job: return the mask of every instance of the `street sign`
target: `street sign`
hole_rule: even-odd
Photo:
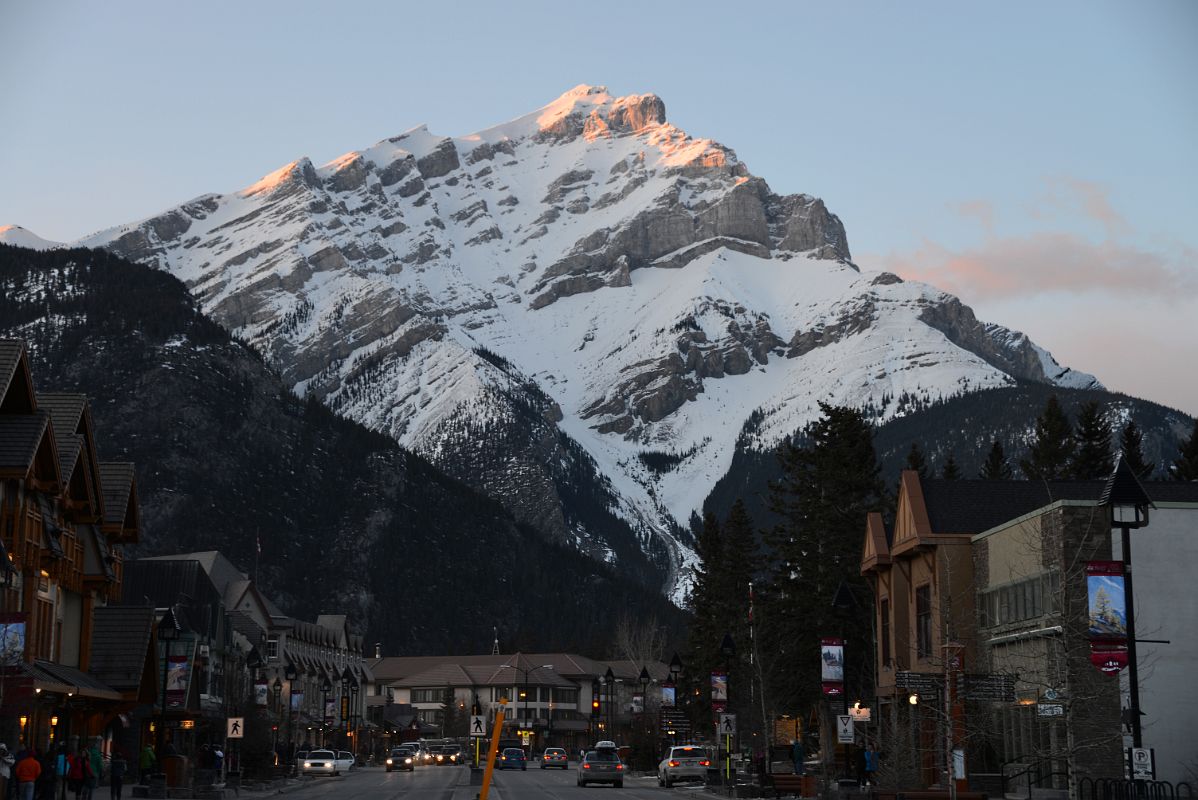
[[[482,715],[472,715],[470,719],[470,737],[484,737],[486,733],[486,718]]]
[[[852,744],[855,740],[854,722],[852,716],[848,715],[837,715],[837,741],[841,744]]]
[[[226,738],[232,739],[235,738],[244,738],[244,727],[245,729],[244,717],[232,717],[227,719],[227,729]]]
[[[1132,780],[1155,780],[1155,764],[1154,753],[1151,748],[1130,748],[1131,776]]]
[[[737,727],[736,714],[728,713],[724,713],[719,715],[719,735],[735,735],[737,731]]]
[[[1064,710],[1064,705],[1057,703],[1041,703],[1037,705],[1037,714],[1041,717],[1062,717],[1065,715]]]
[[[848,710],[849,716],[855,720],[853,721],[867,722],[871,721],[871,710],[867,707],[850,707]]]
[[[988,702],[1015,702],[1015,677],[1011,675],[995,674],[962,674],[957,675],[957,691],[969,700]]]
[[[930,696],[939,692],[942,687],[942,676],[937,674],[906,671],[897,671],[895,683],[898,689],[914,692]]]

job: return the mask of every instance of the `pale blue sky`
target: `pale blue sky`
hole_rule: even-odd
[[[203,4],[0,0],[0,224],[21,224],[46,238],[62,240],[153,214],[201,193],[232,191],[304,154],[319,163],[424,122],[439,134],[464,134],[528,112],[579,83],[604,84],[615,94],[654,92],[664,99],[671,122],[728,145],[778,192],[816,193],[844,220],[855,259],[866,269],[888,268],[955,291],[984,318],[1024,330],[1066,364],[1097,374],[1108,386],[1198,413],[1198,348],[1193,321],[1198,315],[1198,2],[961,2],[593,3],[208,2]]]

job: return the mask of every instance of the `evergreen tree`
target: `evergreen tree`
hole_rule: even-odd
[[[1103,480],[1109,477],[1114,470],[1111,441],[1112,437],[1112,427],[1096,400],[1083,403],[1078,415],[1078,422],[1075,435],[1076,447],[1070,466],[1070,476],[1080,480]]]
[[[719,521],[713,513],[708,512],[704,515],[702,529],[696,543],[698,561],[693,570],[693,579],[688,597],[692,617],[687,644],[687,664],[694,674],[702,675],[710,671],[717,657],[724,630],[724,611],[721,606],[724,547]]]
[[[1145,460],[1142,449],[1142,433],[1134,420],[1130,420],[1123,429],[1120,436],[1120,449],[1123,459],[1141,481],[1150,479],[1154,470],[1154,465]]]
[[[961,480],[961,472],[955,460],[954,454],[950,452],[947,457],[942,469],[942,478],[946,480]]]
[[[757,550],[755,528],[742,499],[737,499],[723,526],[723,574],[721,602],[725,629],[733,634],[738,650],[748,646],[747,633],[744,628],[747,620],[748,586],[752,579]]]
[[[1013,472],[1007,460],[1001,443],[998,439],[994,439],[991,448],[979,474],[980,478],[987,480],[1013,480]]]
[[[1029,453],[1029,457],[1020,461],[1020,466],[1027,479],[1060,480],[1068,477],[1075,446],[1072,428],[1054,393],[1049,399],[1040,417],[1036,421],[1033,441]]]
[[[926,459],[918,443],[913,442],[907,455],[905,469],[908,470],[913,470],[918,473],[921,480],[929,478],[930,474]]]
[[[772,566],[762,625],[763,651],[769,652],[767,693],[775,707],[803,713],[820,699],[820,684],[809,677],[819,662],[819,637],[843,632],[846,639],[846,680],[855,681],[864,695],[872,652],[869,608],[844,621],[831,604],[841,583],[862,586],[859,570],[861,536],[867,513],[884,509],[886,496],[873,444],[873,433],[860,411],[820,404],[823,416],[806,431],[809,445],[803,449],[786,442],[778,453],[784,477],[771,486],[770,507],[782,520],[766,537],[776,559]]]
[[[1182,481],[1198,481],[1198,420],[1196,420],[1194,429],[1187,441],[1183,442],[1179,449],[1178,458],[1174,460],[1173,464],[1170,469],[1170,473],[1175,480]]]

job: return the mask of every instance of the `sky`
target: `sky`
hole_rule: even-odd
[[[664,100],[669,120],[689,133],[726,144],[777,192],[820,196],[845,224],[854,260],[865,270],[889,270],[955,293],[983,319],[1024,331],[1066,365],[1097,375],[1109,388],[1198,414],[1198,4],[1189,0],[920,3],[788,0],[774,3],[516,2],[235,2],[179,3],[0,0],[0,225],[17,224],[59,242],[146,217],[204,193],[234,191],[302,155],[319,164],[425,122],[437,134],[463,135],[530,112],[579,83],[606,85],[613,94],[655,93]]]

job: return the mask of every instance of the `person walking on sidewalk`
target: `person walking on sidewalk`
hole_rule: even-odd
[[[0,800],[5,800],[8,796],[8,784],[12,776],[12,769],[15,763],[15,759],[8,750],[6,744],[0,743]]]
[[[33,800],[35,787],[42,770],[41,765],[36,757],[36,752],[32,748],[25,751],[23,758],[17,762],[13,771],[19,788],[18,800]]]

